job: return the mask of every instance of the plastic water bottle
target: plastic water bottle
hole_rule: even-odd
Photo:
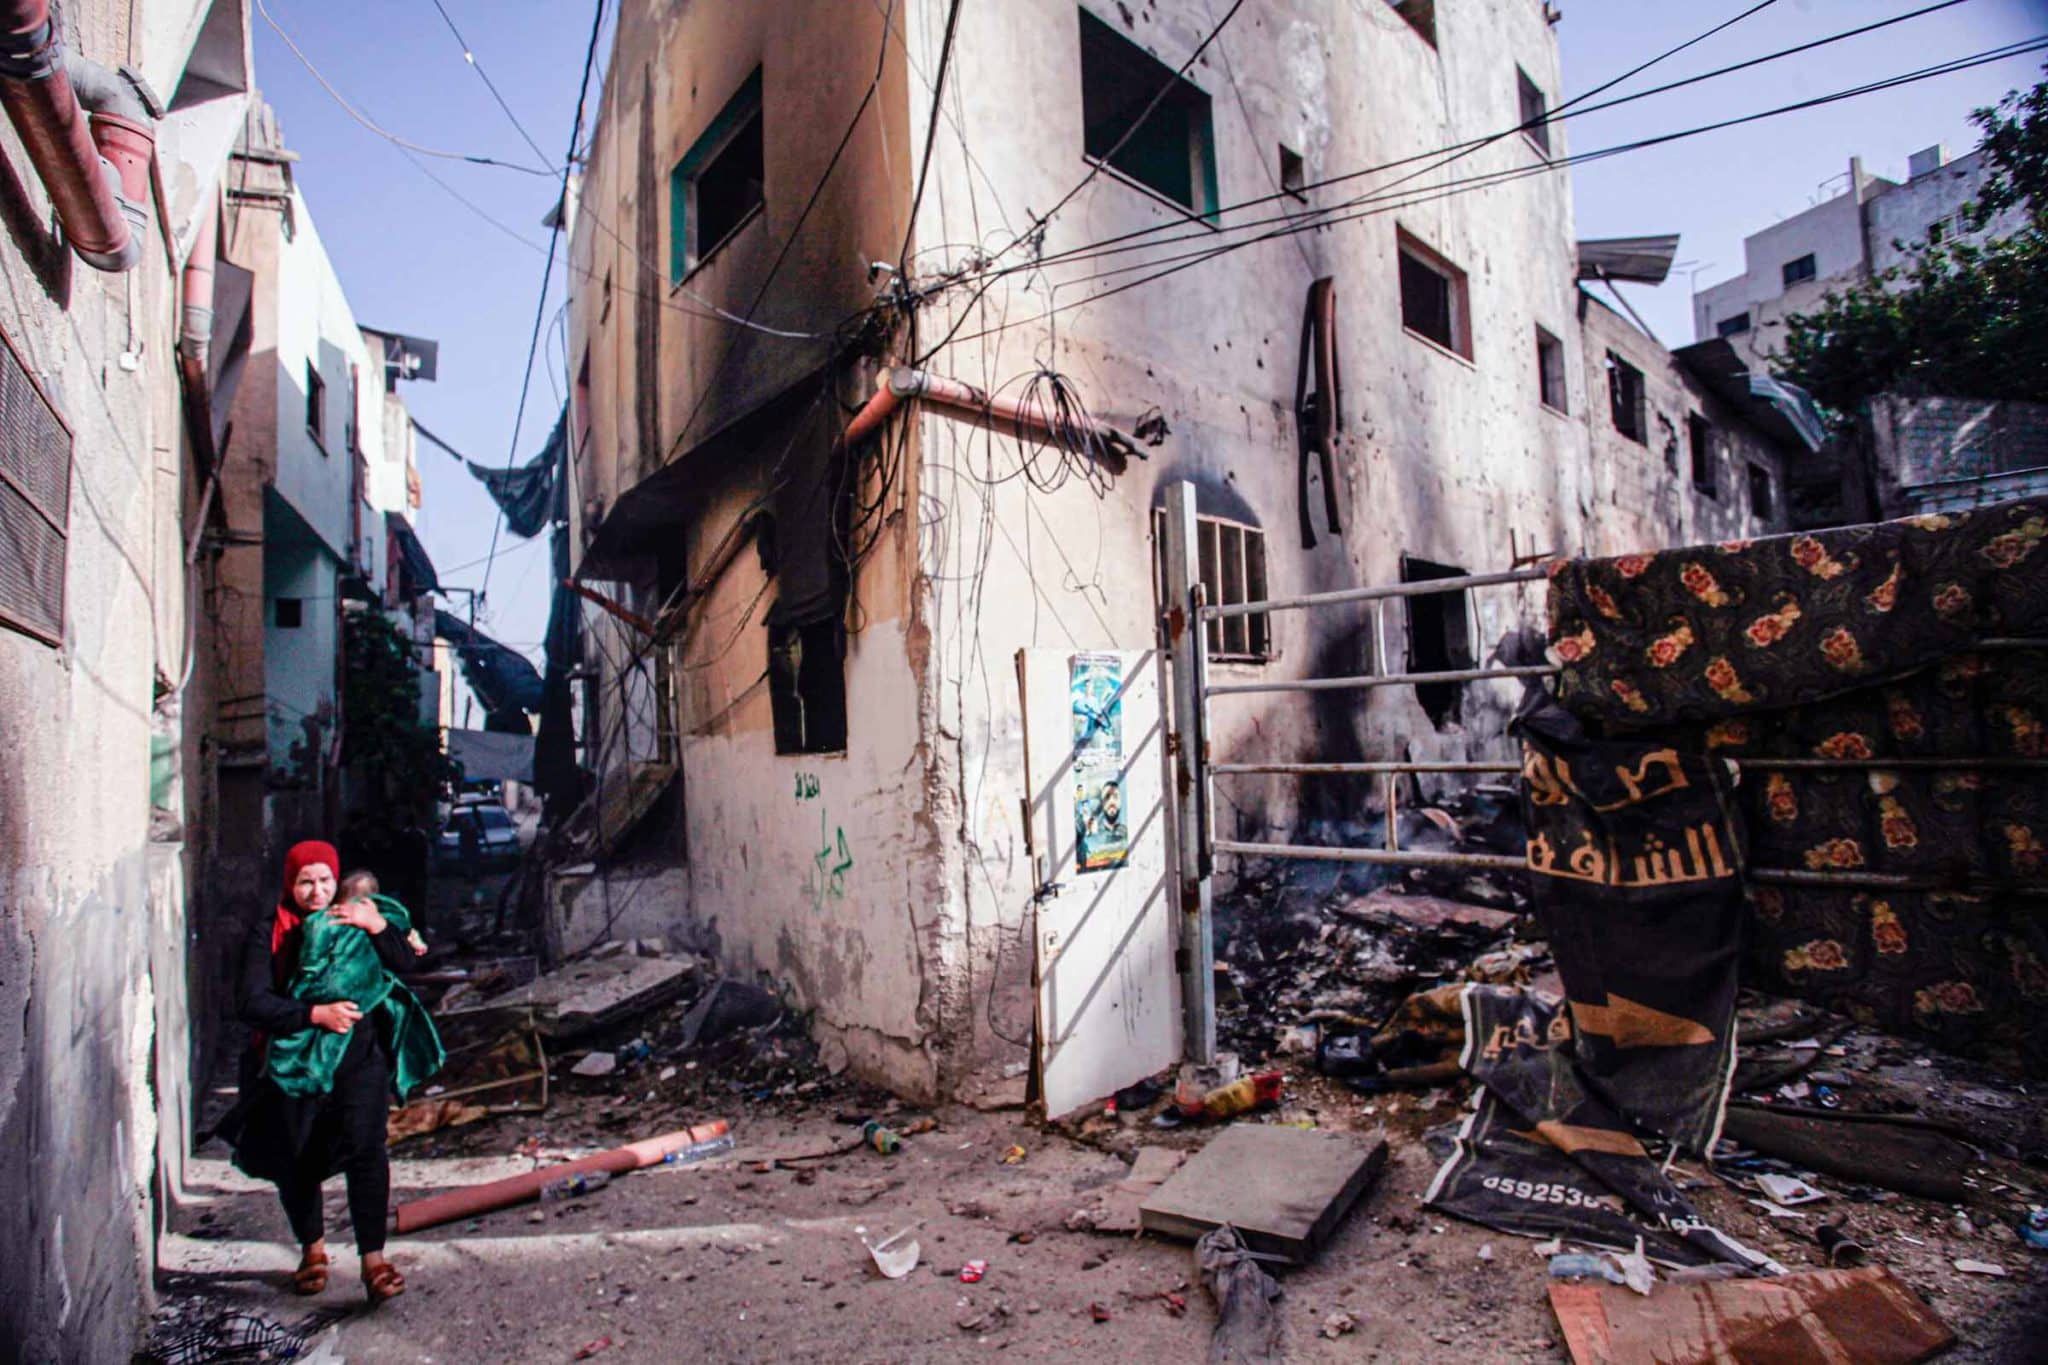
[[[666,1155],[663,1159],[664,1165],[686,1165],[731,1151],[735,1145],[735,1138],[729,1131],[713,1137],[696,1142]]]

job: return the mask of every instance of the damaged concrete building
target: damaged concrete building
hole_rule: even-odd
[[[557,950],[646,933],[694,944],[808,1009],[826,1050],[906,1094],[964,1093],[1031,1062],[1046,1095],[1095,1095],[1181,1056],[1187,958],[1173,778],[1168,652],[1185,625],[1176,572],[1224,607],[1388,584],[1390,596],[1314,613],[1248,610],[1206,622],[1202,668],[1217,687],[1205,750],[1270,762],[1511,760],[1512,682],[1465,682],[1513,629],[1541,618],[1540,583],[1426,593],[1402,585],[1780,528],[1786,448],[1803,438],[1724,356],[1674,357],[1594,295],[1572,221],[1553,11],[1534,0],[1262,5],[1242,12],[1190,2],[747,6],[641,0],[623,6],[586,167],[570,192],[570,563],[585,590],[580,741],[592,859],[559,870],[547,909]],[[1383,803],[1377,786],[1284,773],[1234,775],[1208,818],[1220,839],[1332,838]],[[1421,675],[1425,684],[1301,690],[1300,681]],[[1055,1086],[1044,1073],[1063,1046],[1076,1067]]]

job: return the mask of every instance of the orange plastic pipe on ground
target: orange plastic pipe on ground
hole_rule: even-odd
[[[399,1205],[395,1211],[395,1231],[405,1234],[535,1199],[545,1185],[569,1176],[598,1171],[617,1174],[662,1163],[669,1155],[728,1133],[730,1124],[721,1120],[628,1144],[610,1151],[481,1184],[456,1189]]]

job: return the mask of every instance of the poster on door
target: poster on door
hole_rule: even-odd
[[[1122,659],[1115,654],[1079,654],[1072,657],[1070,680],[1072,724],[1072,769],[1075,783],[1076,869],[1083,873],[1121,868],[1129,858],[1130,836],[1123,794]]]

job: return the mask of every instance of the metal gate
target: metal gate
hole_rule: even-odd
[[[1528,583],[1547,576],[1541,566],[1229,604],[1207,603],[1199,569],[1194,486],[1183,482],[1168,486],[1165,511],[1165,631],[1172,670],[1172,729],[1169,740],[1176,799],[1174,829],[1181,912],[1181,948],[1186,1054],[1191,1061],[1211,1062],[1216,1054],[1211,882],[1217,855],[1527,872],[1526,857],[1400,848],[1395,803],[1400,778],[1416,774],[1521,775],[1521,762],[1386,761],[1312,762],[1219,761],[1209,746],[1211,700],[1263,693],[1341,691],[1502,679],[1548,679],[1562,671],[1551,665],[1480,667],[1423,673],[1377,672],[1365,675],[1211,684],[1207,672],[1206,625],[1228,617],[1371,603],[1376,667],[1387,664],[1385,605],[1407,598]],[[1366,775],[1380,777],[1386,811],[1384,847],[1375,848],[1262,843],[1214,838],[1211,794],[1216,779],[1245,775]],[[1740,767],[1756,771],[2019,767],[2048,769],[2048,759],[1897,758],[1745,758]],[[1765,885],[1904,890],[1938,888],[1929,878],[1899,874],[1752,867],[1748,878]],[[1977,642],[1977,650],[2042,648],[2048,640],[1988,639]]]

